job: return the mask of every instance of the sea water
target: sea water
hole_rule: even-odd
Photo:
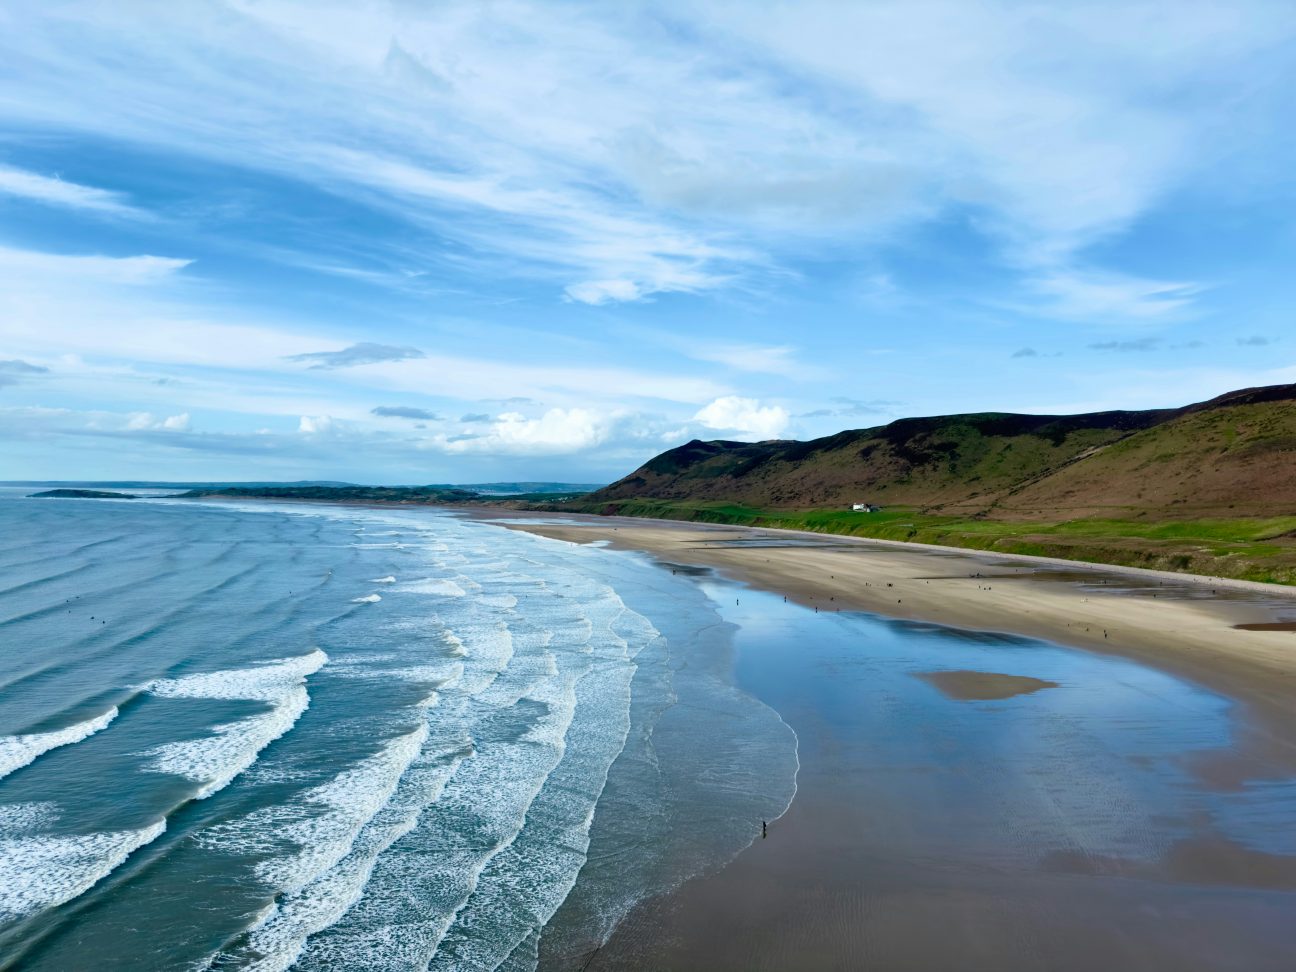
[[[443,513],[260,503],[202,503],[154,498],[127,500],[29,499],[23,490],[0,490],[0,969],[523,969],[581,966],[638,902],[729,861],[789,806],[795,790],[798,740],[776,712],[733,684],[732,632],[700,586],[647,560],[564,544]]]

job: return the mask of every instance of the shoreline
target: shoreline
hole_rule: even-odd
[[[1250,766],[1280,764],[1296,768],[1296,631],[1237,628],[1296,620],[1296,590],[1279,585],[917,544],[784,530],[636,518],[494,510],[466,513],[470,518],[571,543],[594,543],[653,556],[666,566],[711,569],[732,580],[820,611],[855,610],[890,618],[980,632],[1017,635],[1127,659],[1184,678],[1241,705],[1236,760],[1230,768],[1201,768],[1222,788],[1240,788]]]
[[[479,519],[568,543],[599,544],[650,559],[662,568],[712,577],[724,599],[723,613],[744,629],[753,618],[744,673],[734,681],[771,705],[799,735],[797,795],[786,815],[727,866],[641,901],[591,959],[589,968],[1175,968],[1205,972],[1233,966],[1211,953],[1235,934],[1290,944],[1290,902],[1296,900],[1296,855],[1289,848],[1263,851],[1215,828],[1199,808],[1200,794],[1213,794],[1223,805],[1296,776],[1296,632],[1236,626],[1296,618],[1296,591],[1245,582],[1212,585],[1210,577],[1186,585],[1178,575],[769,529],[588,517],[495,514]],[[798,643],[796,631],[825,631],[795,615],[808,607],[816,613],[861,612],[899,628],[976,632],[1041,641],[1042,656],[1060,650],[1133,662],[1151,676],[1181,679],[1184,691],[1216,697],[1228,728],[1220,742],[1161,753],[1135,748],[1125,755],[1133,768],[1093,777],[1087,785],[1100,795],[1132,773],[1183,773],[1180,790],[1160,797],[1163,816],[1147,816],[1151,834],[1166,836],[1166,846],[1127,854],[1093,848],[1070,832],[1035,862],[1013,860],[1017,852],[1031,853],[1034,818],[1028,815],[1022,828],[1004,826],[998,801],[987,817],[966,781],[968,771],[1000,788],[1007,805],[1043,794],[1034,806],[1042,828],[1061,810],[1050,798],[1050,773],[1087,772],[1066,716],[1034,724],[1058,735],[1046,767],[1022,774],[1031,745],[996,751],[984,763],[962,762],[961,740],[977,738],[979,722],[1049,708],[1053,692],[1074,691],[1044,664],[986,658],[983,666],[955,652],[902,675],[927,685],[953,707],[925,709],[903,688],[885,684],[888,656],[840,642]],[[1080,717],[1103,722],[1107,700],[1146,690],[1119,670],[1089,682],[1094,694]],[[1136,820],[1157,802],[1141,808],[1127,800],[1121,781],[1088,814],[1078,810],[1077,834],[1097,820]],[[1194,709],[1177,700],[1172,712],[1153,681],[1148,704],[1161,705],[1164,724],[1195,727]],[[1252,967],[1275,971],[1286,966],[1256,962]],[[942,798],[967,797],[956,809]]]

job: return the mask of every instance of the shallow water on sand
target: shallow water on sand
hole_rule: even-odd
[[[549,541],[437,513],[262,504],[30,499],[0,491],[0,969],[530,969],[544,956],[566,968],[581,964],[636,901],[728,860],[750,842],[759,821],[784,811],[795,787],[796,739],[774,711],[732,685],[731,631],[698,586],[644,562]]]
[[[1196,772],[1199,764],[1235,758],[1240,716],[1226,700],[1184,681],[1133,663],[1029,640],[849,614],[812,611],[736,585],[703,581],[725,618],[739,625],[737,681],[780,712],[799,737],[801,768],[796,799],[787,815],[730,866],[634,912],[590,968],[759,969],[1110,969],[1291,970],[1296,958],[1296,784],[1286,768],[1247,762],[1252,776],[1239,786],[1221,789]],[[932,683],[939,672],[984,672],[1054,683],[997,699],[969,699]]]

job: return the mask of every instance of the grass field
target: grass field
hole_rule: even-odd
[[[888,508],[874,514],[836,510],[765,510],[736,504],[635,499],[594,505],[577,502],[562,505],[566,510],[702,522],[773,527],[1070,559],[1074,560],[1160,569],[1296,585],[1296,516],[1273,518],[1178,520],[1124,519],[1080,519],[1051,522],[1016,522],[1009,520],[933,515],[910,508]]]

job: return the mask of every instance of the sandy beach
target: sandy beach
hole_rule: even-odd
[[[852,610],[970,630],[1010,633],[1125,657],[1183,676],[1244,705],[1257,737],[1248,741],[1296,766],[1296,631],[1296,589],[1244,581],[790,531],[607,517],[563,517],[563,522],[541,522],[504,515],[501,525],[575,543],[603,542],[615,548],[644,551],[667,563],[713,568],[734,579],[821,611]]]
[[[1296,854],[1284,844],[1260,849],[1223,833],[1198,807],[1248,798],[1296,779],[1296,593],[1282,587],[795,532],[611,518],[503,516],[500,525],[578,544],[595,543],[648,554],[664,569],[699,575],[742,631],[739,681],[781,712],[802,739],[798,794],[787,814],[730,865],[637,908],[587,967],[688,969],[1075,969],[1288,969],[1296,942],[1284,929],[1296,898]],[[994,720],[1033,711],[1040,721],[1024,750],[1043,761],[1023,770],[1021,751],[962,747]],[[969,646],[990,645],[975,665],[946,653],[915,661],[908,646],[927,629],[938,641],[962,630]],[[1097,750],[1120,754],[1092,778],[1096,807],[1066,809],[1058,804]],[[896,677],[857,638],[885,638],[896,631],[907,671]],[[1101,838],[1082,836],[1092,826],[1138,829],[1143,835],[1128,854],[1103,852]],[[1114,747],[1076,733],[1077,717],[1134,730]],[[835,617],[847,624],[860,613],[883,619],[871,636],[851,628],[841,645],[822,640]],[[1145,712],[1103,715],[1107,700],[1134,687],[1154,705]],[[1147,774],[1171,781],[1161,794],[1132,800],[1127,789]],[[1073,832],[1074,844],[1049,852],[1049,838],[1029,836],[1038,825]],[[1206,746],[1192,728],[1222,716],[1229,729]],[[1012,824],[994,804],[1000,799],[1034,807],[1022,822]],[[1076,672],[1044,663],[1048,651],[1075,658]],[[1069,716],[1058,692],[1091,693]],[[912,694],[919,682],[945,701]],[[967,793],[968,777],[990,781]]]

